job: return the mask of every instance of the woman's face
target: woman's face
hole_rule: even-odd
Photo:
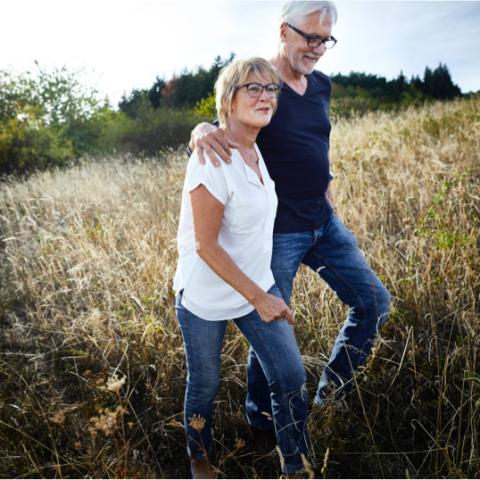
[[[270,121],[276,107],[278,95],[268,91],[263,87],[263,91],[256,85],[250,85],[249,89],[245,86],[238,88],[233,99],[232,108],[230,115],[230,119],[253,127],[261,128],[267,125]],[[242,85],[258,83],[264,86],[271,84],[274,82],[268,75],[250,74]]]

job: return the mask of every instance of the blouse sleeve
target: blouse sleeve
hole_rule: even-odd
[[[220,202],[225,205],[229,196],[228,187],[225,175],[223,161],[219,167],[214,167],[208,158],[205,165],[200,164],[198,157],[195,150],[190,157],[187,169],[185,182],[188,193],[192,191],[200,184],[204,185],[211,194]]]

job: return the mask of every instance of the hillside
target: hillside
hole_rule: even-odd
[[[181,422],[185,372],[185,362],[180,333],[174,317],[172,283],[176,259],[175,235],[186,159],[182,149],[165,153],[161,159],[109,158],[86,160],[72,169],[38,173],[23,181],[10,181],[0,186],[0,477],[185,477],[188,473]],[[342,408],[311,413],[311,428],[317,464],[315,473],[322,477],[474,477],[480,475],[480,375],[479,344],[480,252],[480,98],[476,97],[401,112],[370,114],[334,123],[331,151],[334,195],[338,214],[355,233],[368,259],[393,295],[393,311],[369,362],[357,376],[357,389]],[[232,327],[223,349],[222,386],[216,405],[217,464],[221,477],[274,477],[280,474],[276,457],[254,458],[243,413],[247,343]],[[297,320],[296,332],[309,376],[308,389],[312,400],[321,368],[347,311],[314,275],[305,268],[296,279],[293,303]]]

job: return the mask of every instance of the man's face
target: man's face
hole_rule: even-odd
[[[308,46],[306,39],[283,23],[281,29],[282,53],[287,59],[292,70],[305,75],[311,74],[316,64],[320,58],[325,52],[325,45],[322,43],[319,47],[313,48]],[[307,34],[319,36],[325,38],[331,36],[332,30],[332,20],[330,14],[323,12],[315,12],[291,23],[293,26]]]

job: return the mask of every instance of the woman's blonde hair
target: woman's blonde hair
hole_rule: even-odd
[[[223,68],[215,84],[215,91],[216,109],[219,123],[222,128],[227,125],[231,112],[234,96],[238,86],[244,83],[250,74],[254,73],[263,76],[270,77],[272,83],[280,83],[280,79],[274,67],[265,59],[258,57],[254,57],[248,59],[238,60]]]

